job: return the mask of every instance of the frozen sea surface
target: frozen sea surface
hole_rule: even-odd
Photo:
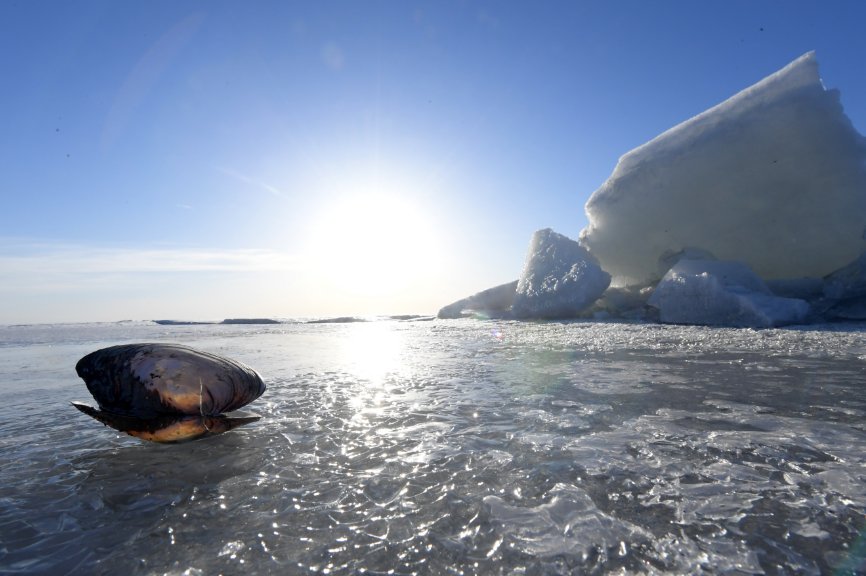
[[[853,324],[763,331],[609,323],[523,323],[454,321],[252,326],[159,326],[147,323],[0,327],[0,574],[476,574],[672,573],[677,574],[850,574],[866,572],[866,326]],[[154,445],[121,435],[78,413],[68,402],[91,399],[73,366],[83,354],[107,345],[135,341],[180,342],[241,360],[260,370],[270,389],[246,410],[263,415],[260,421],[221,436],[181,445]]]

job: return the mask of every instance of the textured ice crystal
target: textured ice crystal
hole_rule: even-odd
[[[600,268],[595,258],[576,242],[547,228],[536,232],[533,236],[522,274],[518,282],[512,310],[516,318],[562,318],[575,316],[596,301],[610,284],[610,275]]]

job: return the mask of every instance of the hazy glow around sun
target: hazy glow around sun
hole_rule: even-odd
[[[364,298],[397,297],[400,293],[413,290],[418,286],[435,280],[442,253],[442,242],[433,217],[407,189],[398,186],[362,185],[353,186],[322,205],[318,215],[313,218],[307,240],[306,254],[322,289],[333,291],[344,297]]]

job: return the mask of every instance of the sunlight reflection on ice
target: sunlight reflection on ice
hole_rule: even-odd
[[[467,320],[436,323],[397,322],[190,328],[189,334],[208,333],[198,344],[249,361],[266,375],[270,390],[256,408],[263,420],[239,431],[181,447],[150,446],[75,422],[58,422],[56,404],[81,393],[62,374],[93,342],[118,341],[127,326],[78,327],[55,361],[36,362],[58,348],[40,345],[20,370],[23,347],[0,347],[0,373],[5,375],[6,402],[0,408],[0,450],[11,451],[0,471],[0,564],[33,573],[119,572],[135,575],[239,573],[586,573],[863,573],[864,454],[866,401],[862,394],[864,329],[859,326],[813,330],[760,331],[595,323],[496,324]],[[132,568],[128,550],[138,536],[166,545],[144,548]],[[162,327],[141,327],[133,336],[140,341],[166,339]]]
[[[342,343],[341,355],[351,371],[360,379],[369,382],[371,387],[379,387],[383,385],[388,375],[399,371],[402,367],[402,355],[404,348],[403,334],[393,324],[381,322],[357,323],[356,330],[352,330],[346,339]]]

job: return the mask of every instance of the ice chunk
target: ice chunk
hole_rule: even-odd
[[[705,260],[718,260],[715,256],[709,252],[698,248],[688,247],[675,252],[671,251],[667,251],[660,256],[657,263],[658,277],[661,278],[681,259]]]
[[[824,317],[830,319],[857,320],[866,320],[866,298],[854,298],[835,303],[824,313]]]
[[[824,301],[821,303],[828,307],[824,315],[828,318],[837,318],[857,320],[866,319],[866,252],[849,264],[829,275],[824,279],[823,288]]]
[[[622,318],[636,320],[651,320],[658,319],[654,309],[647,309],[647,300],[653,289],[648,287],[639,289],[632,287],[609,287],[590,309],[581,316],[588,316],[597,319]]]
[[[530,245],[524,268],[518,283],[512,311],[516,318],[561,318],[574,317],[598,299],[610,284],[610,275],[600,268],[595,258],[576,242],[550,229],[535,231]]]
[[[824,288],[824,280],[817,278],[792,278],[788,279],[767,280],[766,284],[774,295],[790,298],[796,298],[811,301],[817,300],[823,296]]]
[[[825,279],[823,292],[826,297],[835,300],[844,300],[866,296],[866,252],[852,262],[828,275]]]
[[[441,319],[451,319],[463,317],[467,312],[496,317],[510,316],[510,309],[514,300],[518,281],[516,280],[480,292],[452,303],[440,309],[437,316]]]
[[[866,249],[866,140],[856,131],[842,109],[838,91],[823,89],[814,53],[810,52],[753,86],[622,156],[609,179],[591,196],[585,207],[590,225],[581,232],[581,241],[614,278],[614,285],[652,285],[660,276],[657,263],[666,255],[691,247],[711,252],[718,259],[744,261],[763,279],[822,277],[852,261]]]
[[[742,262],[682,259],[667,273],[648,300],[648,304],[658,309],[660,321],[668,323],[728,326],[743,327],[769,327],[802,322],[809,312],[809,304],[802,300],[774,296],[764,282]]]

